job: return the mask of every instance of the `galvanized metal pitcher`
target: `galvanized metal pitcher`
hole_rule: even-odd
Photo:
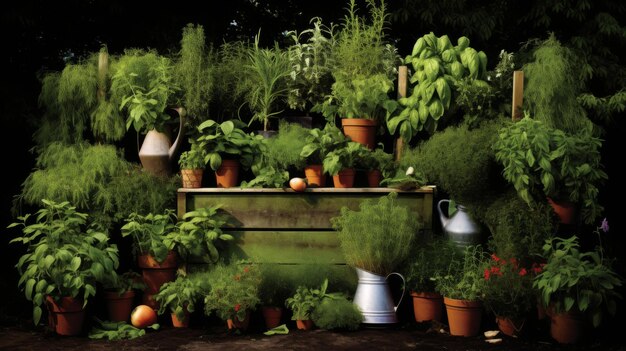
[[[405,290],[404,291],[405,282],[404,277],[398,273],[391,273],[385,277],[362,269],[356,268],[358,279],[358,283],[353,302],[359,307],[364,317],[363,323],[368,324],[392,324],[398,322],[396,312],[398,306],[402,300]],[[402,279],[403,283],[402,294],[397,304],[394,304],[387,280],[390,275],[397,275]]]
[[[464,206],[456,204],[457,211],[451,217],[447,217],[443,212],[441,208],[442,203],[450,203],[450,200],[445,199],[438,202],[438,210],[444,233],[447,238],[455,243],[458,247],[463,248],[470,245],[482,244],[482,237],[481,228],[471,217]]]

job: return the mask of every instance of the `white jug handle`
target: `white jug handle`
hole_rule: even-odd
[[[405,279],[400,273],[392,272],[385,278],[387,280],[391,275],[395,275],[399,276],[402,280],[403,282],[402,289],[402,293],[397,305],[394,306],[394,312],[396,312],[398,307],[400,304],[402,300],[405,293],[406,286],[406,282]]]

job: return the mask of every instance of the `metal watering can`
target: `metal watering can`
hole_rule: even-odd
[[[180,116],[180,125],[177,137],[173,143],[172,143],[168,134],[152,130],[147,133],[139,151],[139,158],[144,169],[155,175],[164,176],[171,174],[171,161],[179,146],[179,140],[184,131],[184,123],[185,109],[181,107],[173,109]],[[139,134],[138,136],[138,145],[139,143]]]
[[[441,208],[442,203],[451,203],[447,198],[439,201],[437,207],[445,236],[450,240],[454,242],[458,247],[462,248],[471,245],[481,244],[482,238],[481,227],[472,219],[464,206],[456,204],[457,211],[450,217],[445,216]]]
[[[356,267],[358,279],[358,283],[353,302],[358,306],[364,317],[363,324],[389,324],[398,323],[396,311],[405,293],[405,279],[400,273],[391,273],[385,277]],[[390,275],[397,275],[402,279],[403,283],[402,294],[397,304],[394,304],[387,280]]]

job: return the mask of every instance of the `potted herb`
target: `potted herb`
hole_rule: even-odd
[[[346,145],[349,141],[338,128],[331,124],[327,124],[322,130],[315,128],[310,130],[309,134],[306,138],[306,142],[301,151],[300,156],[306,160],[305,175],[307,179],[309,186],[317,186],[321,187],[325,186],[325,178],[323,175],[323,160],[328,153],[336,149]]]
[[[495,314],[497,323],[500,330],[505,334],[511,336],[520,336],[528,312],[536,306],[536,295],[532,286],[535,272],[539,272],[541,268],[537,265],[527,267],[515,257],[500,257],[494,253],[488,261],[484,270],[484,278],[485,280],[483,301],[486,308],[490,310]]]
[[[439,237],[425,242],[421,242],[415,245],[417,249],[415,253],[410,255],[406,266],[403,272],[406,280],[407,286],[410,290],[413,301],[414,315],[416,322],[421,322],[433,320],[438,321],[442,321],[443,296],[436,290],[436,277],[447,271],[450,263],[454,260],[460,259],[460,252],[456,245],[449,240]]]
[[[325,279],[319,288],[311,288],[304,286],[298,286],[294,295],[285,300],[285,306],[292,310],[292,320],[296,320],[298,329],[303,330],[309,330],[313,328],[313,322],[311,318],[312,313],[319,305],[327,294],[326,291],[328,287],[328,279]]]
[[[182,181],[182,188],[200,188],[202,184],[202,180],[204,169],[206,165],[205,160],[206,153],[204,149],[199,148],[197,143],[190,141],[191,149],[187,151],[182,152],[179,159],[179,163]]]
[[[261,276],[258,267],[241,262],[231,264],[227,266],[221,265],[216,266],[209,274],[209,278],[211,289],[204,295],[204,311],[207,316],[214,313],[220,318],[227,322],[228,329],[247,329],[251,312],[259,302],[259,287],[261,283]]]
[[[385,109],[383,105],[387,103],[389,99],[387,94],[394,88],[392,79],[396,71],[396,57],[395,48],[385,42],[384,30],[387,20],[387,15],[384,0],[379,4],[374,0],[368,0],[370,19],[356,15],[357,7],[355,1],[351,0],[349,4],[348,11],[339,29],[336,43],[332,48],[334,63],[332,71],[335,81],[332,87],[332,91],[322,104],[315,105],[313,111],[322,112],[329,122],[333,123],[336,116],[341,117],[344,131],[352,140],[363,144],[372,150],[375,145],[376,126],[385,114]]]
[[[307,112],[315,105],[323,103],[325,96],[331,89],[334,80],[332,76],[332,48],[336,45],[335,30],[334,24],[329,27],[323,24],[321,17],[311,18],[312,27],[299,33],[294,30],[286,33],[292,42],[288,49],[291,68],[289,75],[287,101],[291,109]]]
[[[331,218],[332,227],[338,231],[338,237],[343,254],[347,264],[356,268],[359,281],[354,299],[355,303],[359,306],[365,318],[364,323],[376,324],[397,323],[393,301],[385,277],[389,275],[397,265],[405,260],[409,254],[413,242],[421,225],[419,219],[397,201],[397,192],[392,192],[376,201],[365,201],[360,204],[358,211],[349,210],[346,206],[342,208],[340,216]],[[371,306],[377,306],[375,311]]]
[[[444,301],[450,326],[450,334],[458,336],[474,336],[479,334],[482,316],[482,300],[484,293],[485,280],[483,274],[483,270],[485,259],[483,251],[479,245],[473,246],[466,246],[462,259],[450,261],[447,271],[441,273],[436,276],[436,288],[444,297]]]
[[[165,128],[167,122],[170,118],[168,107],[177,104],[176,97],[177,87],[173,78],[173,65],[170,59],[159,55],[154,52],[133,51],[127,53],[119,58],[114,68],[115,73],[112,78],[112,84],[111,88],[113,99],[120,102],[119,109],[125,111],[128,115],[126,126],[128,130],[132,126],[137,132],[146,136],[139,152],[139,156],[144,168],[157,175],[168,175],[170,170],[169,164],[179,145],[178,141],[183,132],[185,110],[181,108],[172,109],[180,116],[180,126],[176,140],[172,143]]]
[[[143,303],[155,309],[159,308],[152,297],[159,291],[160,286],[166,282],[174,280],[177,267],[177,254],[175,250],[177,240],[176,225],[175,227],[176,216],[172,210],[168,209],[162,214],[153,214],[141,215],[135,212],[131,213],[125,220],[126,224],[120,229],[123,237],[132,236],[133,242],[133,252],[137,257],[138,266],[142,269],[142,274],[146,287],[143,297]]]
[[[499,138],[493,146],[496,153],[496,159],[504,166],[503,177],[514,186],[520,197],[530,205],[535,201],[543,202],[546,197],[557,213],[562,211],[560,204],[575,210],[575,203],[582,207],[582,216],[587,223],[592,223],[602,211],[602,207],[597,200],[599,185],[608,178],[600,163],[601,157],[599,150],[602,144],[601,140],[587,133],[570,135],[560,130],[551,128],[542,122],[527,117],[500,130]],[[573,221],[574,214],[570,213],[561,215],[561,222],[569,224]]]
[[[608,261],[604,258],[602,248],[587,252],[581,251],[577,237],[573,236],[567,239],[561,238],[554,238],[547,240],[543,248],[543,256],[547,260],[540,274],[536,276],[533,282],[533,287],[537,289],[540,295],[541,301],[547,309],[552,320],[551,327],[551,336],[560,343],[576,343],[582,338],[586,319],[590,319],[595,327],[600,325],[605,310],[612,314],[616,313],[616,300],[622,296],[614,289],[622,285],[622,281],[611,268]]]
[[[236,185],[238,177],[240,165],[247,169],[251,166],[255,153],[251,141],[251,137],[242,130],[244,126],[243,122],[236,120],[229,120],[225,121],[220,124],[212,120],[206,120],[198,128],[200,135],[197,139],[199,148],[206,151],[205,161],[216,173],[217,187],[232,187]]]
[[[266,324],[266,329],[272,329],[279,326],[283,315],[284,305],[286,300],[292,292],[292,282],[284,265],[267,263],[260,267],[262,277],[262,281],[259,290],[259,297],[261,306],[261,310]]]
[[[333,180],[335,188],[349,188],[353,187],[355,175],[355,167],[360,159],[370,151],[359,143],[350,141],[345,146],[337,148],[330,152],[324,157],[323,164],[324,171],[333,176]]]
[[[271,49],[265,49],[259,48],[259,34],[255,38],[255,43],[249,52],[249,64],[245,66],[248,70],[253,88],[248,97],[248,102],[254,113],[250,122],[258,121],[262,123],[263,127],[263,132],[267,134],[268,130],[268,126],[270,118],[274,117],[282,111],[275,111],[276,105],[287,96],[287,78],[290,72],[289,60],[289,56],[287,52],[282,50],[276,46]]]
[[[96,294],[96,286],[98,282],[103,282],[106,276],[114,273],[119,265],[117,246],[109,244],[107,234],[88,224],[88,215],[77,211],[69,202],[56,202],[44,199],[42,208],[33,215],[29,214],[17,218],[19,222],[12,223],[9,228],[21,226],[23,235],[13,239],[9,242],[20,242],[27,246],[27,251],[19,260],[16,266],[21,275],[18,285],[23,287],[27,299],[33,302],[33,321],[35,325],[39,324],[42,313],[41,305],[45,303],[48,308],[50,324],[59,335],[76,335],[82,332],[85,308],[89,299]]]
[[[116,322],[128,322],[133,308],[133,303],[135,295],[135,289],[140,290],[146,289],[141,276],[133,271],[128,271],[120,275],[116,274],[108,275],[103,283],[105,289],[103,294],[109,316],[108,320]]]
[[[222,231],[222,228],[228,224],[229,220],[228,216],[220,211],[221,205],[215,205],[215,206],[199,208],[185,213],[177,225],[178,232],[176,233],[177,249],[179,256],[186,262],[217,263],[220,257],[220,251],[225,249],[226,242],[234,240],[233,236]]]
[[[174,281],[164,283],[160,288],[158,293],[154,295],[154,299],[159,305],[158,313],[163,314],[168,309],[171,313],[172,323],[174,327],[188,327],[189,323],[190,313],[194,312],[196,303],[200,300],[203,289],[201,288],[202,281],[196,278],[194,274],[184,276],[180,276]]]
[[[376,187],[380,186],[380,183],[383,178],[388,178],[392,176],[395,168],[392,154],[386,153],[382,147],[380,147],[370,152],[365,152],[359,155],[359,159],[357,161],[360,167],[365,168],[369,187]],[[378,144],[382,146],[382,144]]]
[[[406,144],[420,131],[425,130],[432,134],[437,128],[438,123],[453,101],[453,90],[457,82],[468,77],[473,85],[483,88],[490,87],[485,81],[487,60],[486,54],[469,47],[470,41],[465,37],[460,37],[454,47],[447,35],[437,37],[432,32],[418,39],[415,43],[411,54],[404,59],[404,63],[412,66],[414,74],[410,77],[410,82],[415,85],[409,87],[410,95],[388,104],[387,127],[392,135],[397,132]]]

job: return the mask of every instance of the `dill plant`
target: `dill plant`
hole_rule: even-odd
[[[343,254],[348,264],[377,274],[389,274],[401,262],[406,258],[410,251],[411,246],[422,224],[415,215],[411,213],[408,209],[397,202],[397,193],[393,192],[388,195],[382,197],[377,201],[365,201],[361,203],[358,211],[351,210],[346,207],[342,208],[340,216],[331,219],[332,227],[338,231],[338,236]]]

